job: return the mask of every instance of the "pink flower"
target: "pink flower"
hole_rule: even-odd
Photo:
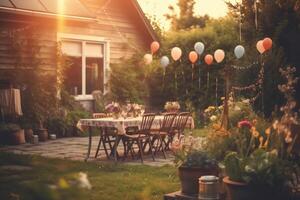
[[[238,128],[246,127],[250,129],[252,126],[251,122],[247,120],[243,120],[243,121],[238,122]]]

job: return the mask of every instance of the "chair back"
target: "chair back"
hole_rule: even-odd
[[[167,132],[171,131],[175,117],[176,117],[176,114],[174,113],[165,113],[164,116],[162,124],[160,130],[161,131]]]
[[[176,128],[174,129],[177,129],[179,133],[183,133],[184,130],[186,126],[188,120],[191,115],[189,112],[182,112],[180,113],[179,113],[175,120],[176,122],[174,127]]]
[[[146,133],[150,131],[151,127],[155,117],[155,114],[153,113],[147,113],[143,115],[142,120],[139,131],[141,132],[145,132]]]

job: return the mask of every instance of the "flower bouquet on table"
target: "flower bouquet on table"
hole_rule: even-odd
[[[105,109],[108,114],[114,118],[118,119],[120,117],[121,113],[121,109],[120,104],[116,102],[113,102],[105,106]]]
[[[127,104],[127,112],[128,116],[138,117],[143,115],[144,113],[144,107],[143,105],[139,105],[139,104],[134,103],[132,104]]]
[[[180,106],[179,102],[175,101],[171,102],[169,101],[165,103],[164,108],[167,112],[178,112],[180,110]]]
[[[175,158],[174,161],[178,168],[178,172],[181,183],[181,192],[184,194],[193,196],[198,194],[199,190],[198,184],[199,180],[198,180],[201,176],[208,175],[213,175],[218,176],[218,166],[217,161],[210,157],[209,153],[202,149],[202,145],[203,139],[199,137],[195,138],[191,136],[187,137],[182,136],[180,139],[175,139],[172,144],[171,148],[174,153]]]

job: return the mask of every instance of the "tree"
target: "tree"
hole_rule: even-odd
[[[187,28],[198,27],[202,28],[205,26],[206,22],[209,18],[207,15],[201,16],[195,16],[194,13],[194,9],[195,1],[193,0],[178,0],[177,7],[178,5],[179,11],[179,16],[177,15],[174,7],[173,6],[169,6],[169,10],[171,11],[171,14],[164,15],[168,18],[167,19],[171,20],[172,28],[174,30],[189,29]]]
[[[242,0],[241,4],[234,4],[228,3],[228,5],[232,15],[238,20],[240,10],[241,11],[242,33],[242,37],[249,49],[256,51],[254,47],[257,41],[267,36],[272,38],[274,44],[271,52],[265,56],[265,75],[263,103],[266,107],[262,110],[261,104],[256,107],[268,115],[270,115],[273,109],[283,103],[283,100],[279,93],[277,86],[280,82],[279,68],[288,65],[296,66],[297,70],[296,76],[300,77],[300,58],[297,53],[300,52],[300,1],[298,0],[251,0]],[[241,79],[249,78],[249,73],[245,74],[241,74]],[[296,92],[296,99],[300,102],[300,93]],[[300,84],[299,82],[296,88],[300,92]],[[257,17],[257,28],[256,25],[256,15]],[[251,79],[255,79],[253,75]]]

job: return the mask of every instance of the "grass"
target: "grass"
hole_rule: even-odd
[[[164,194],[178,190],[180,187],[174,166],[153,167],[142,165],[133,165],[106,163],[105,164],[93,163],[87,163],[76,161],[71,161],[45,158],[37,156],[18,155],[0,152],[0,199],[43,200],[59,200],[63,199],[66,200],[70,199],[75,200],[79,199],[98,200],[139,200],[162,199]],[[91,190],[79,188],[75,181],[79,172],[87,173],[90,182],[92,186]],[[32,168],[28,170],[2,169],[6,165],[15,165],[28,166]]]
[[[196,137],[204,137],[208,135],[211,131],[211,128],[202,128],[200,129],[193,129],[192,131],[192,135]]]

